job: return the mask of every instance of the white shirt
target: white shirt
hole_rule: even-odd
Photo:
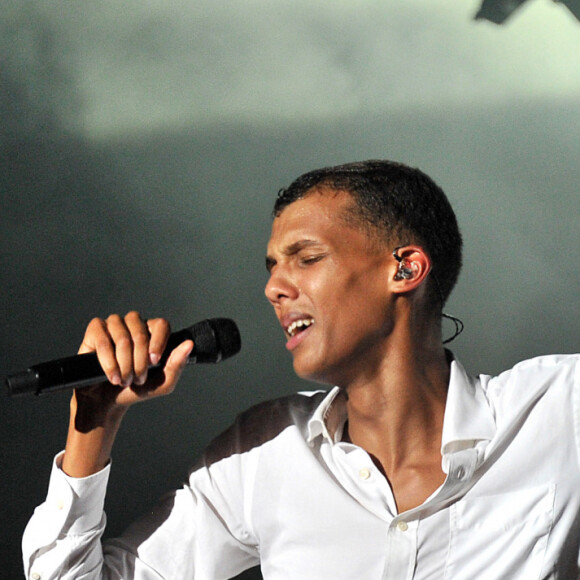
[[[206,452],[204,465],[193,469],[185,487],[168,497],[158,508],[116,540],[99,542],[105,523],[103,505],[109,469],[82,480],[66,477],[55,462],[45,503],[38,507],[26,530],[23,543],[26,577],[37,580],[111,578],[219,580],[230,578],[259,563],[265,580],[540,579],[568,579],[579,578],[580,522],[580,360],[579,356],[546,356],[524,362],[497,377],[470,378],[458,362],[452,363],[442,442],[442,466],[447,476],[443,485],[418,508],[398,514],[391,489],[366,452],[355,445],[340,441],[345,418],[343,391],[305,393],[261,404],[241,415],[231,429],[217,439]]]

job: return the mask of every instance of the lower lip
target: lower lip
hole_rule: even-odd
[[[307,328],[289,339],[286,344],[286,349],[290,351],[294,350],[307,336],[311,331],[313,326],[312,325]]]

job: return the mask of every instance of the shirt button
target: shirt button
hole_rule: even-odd
[[[455,473],[457,479],[461,479],[464,477],[465,473],[465,469],[462,467],[458,467]]]
[[[58,510],[62,510],[64,507],[64,500],[62,499],[58,499],[56,503],[56,507]]]
[[[31,579],[32,580],[39,580],[41,579],[41,575],[39,573],[35,572],[33,572],[30,577]]]
[[[370,469],[366,468],[362,468],[361,470],[360,468],[359,475],[360,479],[365,480],[369,479],[371,475]]]
[[[408,524],[404,521],[399,521],[397,525],[397,528],[402,532],[406,532],[408,529]]]

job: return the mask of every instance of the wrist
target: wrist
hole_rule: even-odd
[[[81,433],[88,433],[98,428],[102,428],[108,430],[117,429],[129,407],[128,405],[121,405],[115,402],[112,398],[105,396],[99,391],[92,391],[91,389],[75,390],[70,402],[70,416],[74,423],[74,429]]]
[[[85,477],[101,471],[108,464],[116,435],[128,406],[111,405],[104,409],[96,407],[83,397],[77,397],[77,392],[71,399],[71,414],[65,452],[62,462],[62,470],[71,477]]]

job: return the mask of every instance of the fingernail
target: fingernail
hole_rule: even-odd
[[[111,376],[110,381],[113,385],[120,385],[121,383],[121,378],[119,374],[117,373],[116,373]]]
[[[149,357],[152,365],[156,365],[159,363],[160,357],[158,354],[154,353],[150,353]]]

